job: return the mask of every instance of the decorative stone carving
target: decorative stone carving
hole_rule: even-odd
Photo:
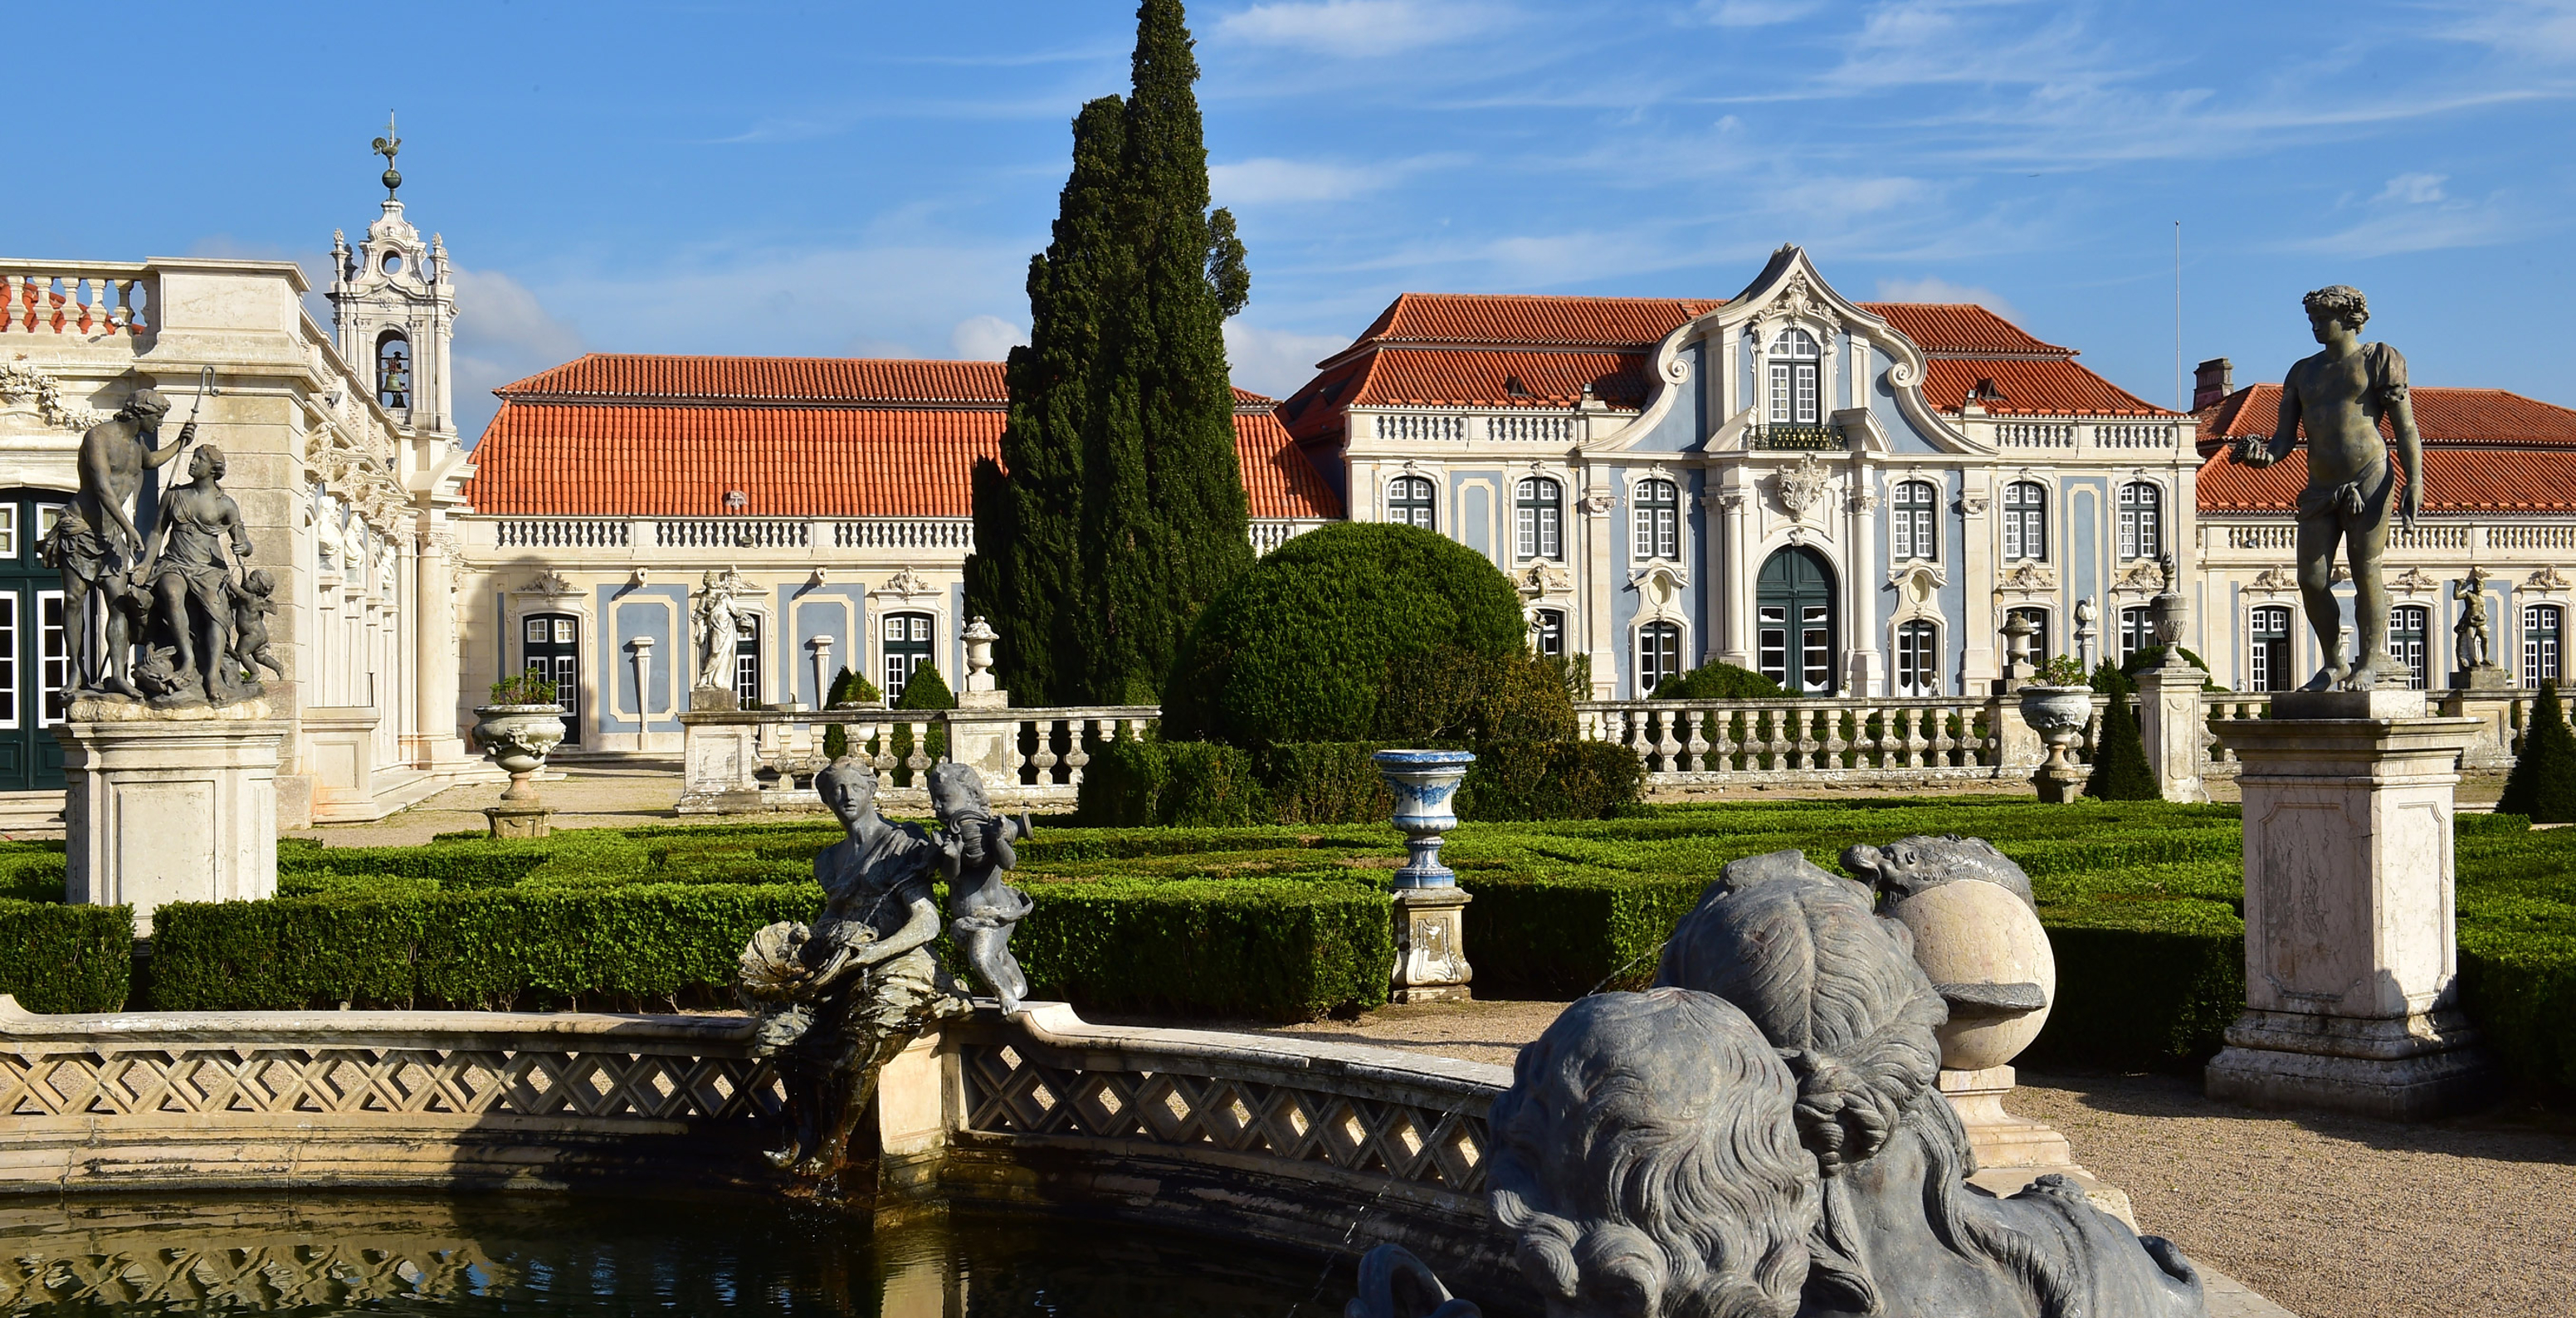
[[[1997,592],[2040,593],[2054,591],[2057,587],[2057,578],[2053,568],[2033,560],[2023,560],[1997,574]]]
[[[933,593],[934,588],[908,565],[900,568],[888,578],[881,592],[909,598]]]
[[[882,1068],[935,1021],[966,1015],[972,1007],[927,951],[943,924],[930,884],[930,870],[940,850],[918,825],[885,821],[876,810],[877,772],[858,758],[842,757],[815,777],[816,792],[843,825],[847,835],[815,858],[815,878],[825,893],[826,905],[811,925],[786,921],[761,928],[744,949],[737,972],[736,992],[757,1021],[751,1052],[775,1062],[785,1093],[786,1138],[768,1155],[773,1164],[817,1180],[837,1174],[845,1163],[850,1136],[870,1103]]]
[[[1526,598],[1534,599],[1568,593],[1572,587],[1571,573],[1564,565],[1548,560],[1537,560],[1512,575],[1518,591]]]
[[[0,362],[0,404],[7,404],[7,410],[31,412],[49,427],[85,431],[108,420],[110,415],[85,407],[70,406],[64,399],[60,381],[42,370],[19,362]]]
[[[1960,497],[1953,506],[1965,517],[1979,517],[1984,515],[1991,506],[1991,497],[1981,494],[1968,494]]]
[[[582,592],[559,572],[549,569],[534,575],[522,589],[526,593],[556,598],[575,596]]]
[[[1595,491],[1582,496],[1575,502],[1578,510],[1588,515],[1600,516],[1610,513],[1616,505],[1615,495],[1601,491]]]
[[[2066,756],[2075,738],[2092,717],[2091,687],[2028,685],[2018,691],[2018,701],[2024,719],[2048,746],[2047,760],[2034,775],[2033,782],[2042,801],[2061,805],[2073,799],[2083,780]]]
[[[496,838],[542,838],[550,835],[550,812],[542,803],[531,782],[564,737],[563,706],[550,702],[492,704],[476,707],[475,738],[488,757],[510,777],[498,804],[485,810],[491,835]]]
[[[2279,593],[2297,589],[2296,574],[2287,568],[2273,567],[2264,570],[2256,575],[2252,584],[2255,589],[2266,592]]]
[[[2112,589],[2115,593],[2157,594],[2165,588],[2165,577],[2159,565],[2151,561],[2140,561],[2123,570],[2115,577]]]
[[[2427,573],[2419,566],[2410,566],[2405,572],[2389,579],[2389,584],[2392,591],[2409,595],[2418,595],[2439,589],[2441,583],[2438,579]]]
[[[1029,896],[1003,882],[1003,874],[1017,865],[1011,841],[1032,835],[1025,812],[1016,824],[997,817],[991,808],[980,776],[971,765],[946,761],[930,768],[927,789],[941,829],[936,863],[949,884],[950,933],[961,958],[995,994],[1005,1016],[1018,1014],[1028,989],[1024,974],[1007,947],[1017,924],[1034,905]]]
[[[2531,590],[2564,591],[2575,583],[2553,566],[2545,565],[2528,575],[2524,583],[2525,588]]]
[[[967,671],[962,689],[966,693],[989,693],[995,690],[996,683],[991,673],[993,662],[992,646],[1000,638],[983,615],[976,615],[960,636],[965,643]],[[823,640],[828,646],[828,638],[818,638]]]
[[[1802,520],[1809,509],[1818,505],[1823,498],[1829,482],[1829,475],[1812,454],[1802,454],[1798,464],[1781,470],[1773,476],[1775,495],[1780,507],[1792,518]]]
[[[1391,999],[1401,1002],[1460,1000],[1469,997],[1472,972],[1463,950],[1463,908],[1471,898],[1456,886],[1454,872],[1438,862],[1444,834],[1458,823],[1450,805],[1475,755],[1464,751],[1423,750],[1387,750],[1373,757],[1394,798],[1393,826],[1405,834],[1410,859],[1394,875],[1397,955]]]
[[[2472,565],[2466,578],[2452,588],[2452,598],[2463,606],[2461,616],[2455,627],[2455,650],[2458,666],[2464,673],[2490,667],[2493,650],[2487,599],[2484,588],[2488,576],[2482,567]]]

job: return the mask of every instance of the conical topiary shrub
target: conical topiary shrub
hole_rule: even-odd
[[[2576,823],[2576,736],[2564,717],[2554,682],[2543,680],[2532,712],[2526,723],[2523,747],[2510,773],[2497,807],[2499,812],[2525,815],[2537,823]]]
[[[2126,697],[2114,694],[2103,713],[2101,742],[2095,749],[2091,770],[2082,794],[2089,798],[2112,801],[2160,799],[2160,793],[2146,758],[2136,717]]]

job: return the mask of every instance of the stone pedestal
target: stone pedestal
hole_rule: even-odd
[[[163,903],[262,899],[275,895],[277,814],[275,779],[286,721],[270,719],[264,702],[151,714],[130,701],[74,701],[70,720],[53,729],[64,750],[66,779],[67,895],[72,903],[133,905],[138,936],[150,935],[152,911]]]
[[[2492,1091],[2492,1073],[2456,1003],[2453,818],[2456,759],[2475,734],[2475,720],[2425,717],[2422,692],[2285,693],[2274,700],[2274,718],[2223,722],[2217,733],[2240,757],[2244,825],[2247,1009],[2204,1074],[2209,1095],[2266,1108],[2315,1108],[2397,1120],[2426,1119],[2482,1103]]]
[[[2038,798],[2042,803],[2067,804],[2080,798],[2087,777],[2081,769],[2070,765],[2043,764],[2031,777]]]
[[[1472,971],[1463,952],[1463,910],[1472,898],[1464,891],[1452,886],[1399,888],[1393,892],[1396,957],[1389,1001],[1403,1003],[1469,1000]]]
[[[550,837],[551,809],[540,804],[506,803],[485,808],[483,812],[487,818],[489,836],[495,839],[532,839]]]
[[[948,742],[947,759],[975,767],[990,792],[1019,786],[1019,720],[1009,711],[1007,690],[967,690],[957,694],[957,708],[947,715]],[[989,685],[989,674],[981,674]]]
[[[2472,718],[2478,724],[2460,762],[2463,769],[2510,769],[2515,761],[2514,742],[2518,731],[2511,722],[2518,697],[2509,686],[2502,688],[2458,687],[2438,695],[2439,711],[2444,718]]]
[[[683,728],[684,779],[682,796],[675,809],[680,813],[722,813],[760,809],[761,793],[756,771],[762,766],[757,749],[758,720],[724,712],[692,712],[677,716]]]
[[[2016,1069],[2008,1064],[1977,1070],[1941,1069],[1936,1084],[1965,1125],[1977,1163],[1981,1168],[2051,1169],[2075,1167],[2071,1147],[2064,1136],[2046,1124],[2010,1113],[2002,1105],[2017,1083]]]
[[[2205,675],[2185,661],[2149,669],[2139,675],[2141,735],[2146,757],[2164,801],[2202,804],[2209,799],[2202,780],[2207,757],[2205,742],[2206,725],[2201,696]]]
[[[2492,664],[2479,664],[2470,668],[2455,672],[2451,680],[2451,687],[2456,690],[2483,692],[2504,692],[2512,690],[2515,684],[2513,676],[2502,668]]]
[[[2023,715],[2017,697],[2009,694],[1988,701],[1987,711],[1997,733],[1999,747],[1995,775],[1998,779],[2023,777],[2045,761],[2046,755],[2045,743]],[[2018,684],[2008,683],[2007,691],[2018,691]]]

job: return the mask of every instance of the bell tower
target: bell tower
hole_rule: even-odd
[[[353,251],[340,231],[334,231],[334,277],[328,293],[339,351],[360,377],[372,382],[377,400],[413,435],[454,438],[450,352],[455,313],[453,283],[442,239],[434,233],[425,246],[396,194],[403,178],[393,166],[400,144],[390,112],[387,133],[374,141],[374,152],[385,157],[383,212]]]

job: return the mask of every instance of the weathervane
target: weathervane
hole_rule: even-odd
[[[396,134],[393,110],[389,110],[387,134],[374,140],[372,151],[385,157],[389,165],[380,179],[388,189],[388,200],[393,199],[402,179],[394,164],[401,142]]]

